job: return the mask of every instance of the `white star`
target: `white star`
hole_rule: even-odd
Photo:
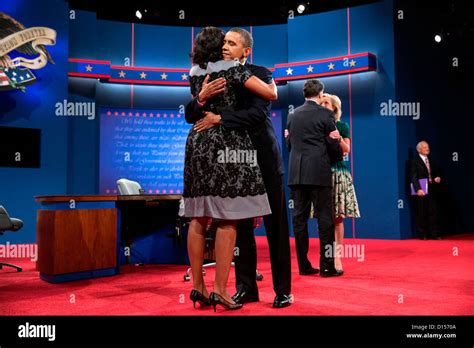
[[[166,80],[168,76],[166,73],[165,73],[161,74],[161,76],[162,80]]]
[[[16,81],[16,78],[14,77],[11,79],[14,81]]]
[[[185,74],[184,74],[180,77],[182,77],[182,80],[187,80],[188,76]]]
[[[331,62],[328,66],[329,70],[334,70],[335,65],[332,63]]]
[[[12,73],[13,76],[17,76],[17,73],[15,72]]]
[[[292,75],[293,73],[293,69],[292,69],[289,67],[286,71],[287,75]]]
[[[122,78],[124,78],[126,74],[123,70],[119,72],[119,76]]]
[[[21,75],[20,78],[23,82],[24,78],[23,75],[22,77]]]
[[[352,67],[356,66],[356,61],[352,59],[349,63],[350,63],[350,67]]]
[[[142,79],[146,79],[147,74],[143,72],[140,74],[140,78]]]
[[[27,73],[26,76],[28,78],[32,77],[30,75],[30,74]]]
[[[93,67],[92,66],[88,64],[86,67],[86,71],[89,72],[91,72]]]
[[[307,71],[308,73],[313,72],[314,67],[310,65],[310,66],[307,67]]]

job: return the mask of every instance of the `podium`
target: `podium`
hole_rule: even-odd
[[[158,229],[153,232],[159,233],[160,226],[155,223],[151,224],[154,216],[159,216],[160,222],[165,223],[169,230],[173,228],[178,218],[180,195],[65,195],[63,196],[36,196],[35,201],[41,204],[41,208],[37,211],[37,234],[38,254],[37,269],[40,273],[40,278],[48,282],[56,283],[107,276],[117,275],[120,271],[120,265],[124,260],[122,233],[126,234],[128,239],[133,238],[134,232],[138,227],[143,235],[150,232],[147,227]],[[140,218],[141,224],[136,223],[133,217],[141,212],[145,213]],[[174,260],[185,263],[186,256],[178,255]],[[184,248],[174,249],[180,253],[185,253],[185,242]]]

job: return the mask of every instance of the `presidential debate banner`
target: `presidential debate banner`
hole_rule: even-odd
[[[177,109],[130,109],[107,107],[101,107],[99,111],[100,119],[100,193],[107,194],[118,194],[117,180],[126,179],[137,181],[147,194],[182,194],[184,179],[184,163],[186,139],[191,128],[184,118],[184,114]],[[271,119],[277,134],[281,134],[281,110],[272,110]],[[281,146],[281,137],[277,136],[278,140]]]

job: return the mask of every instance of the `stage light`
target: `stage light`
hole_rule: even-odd
[[[138,19],[141,19],[142,17],[142,15],[140,11],[138,9],[135,14]]]
[[[437,34],[434,38],[435,42],[439,43],[443,40],[442,39],[441,35]]]
[[[300,4],[299,6],[298,4],[297,11],[300,15],[301,14],[306,10],[306,6],[304,4]]]

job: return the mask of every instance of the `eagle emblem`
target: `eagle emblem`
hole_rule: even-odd
[[[45,27],[38,27],[26,28],[19,22],[5,13],[0,12],[0,90],[4,90],[19,89],[25,92],[25,86],[35,82],[37,77],[30,71],[43,68],[48,62],[54,64],[54,61],[45,46],[50,45],[55,45],[56,41],[56,33],[53,29]],[[19,55],[12,59],[10,55]]]

